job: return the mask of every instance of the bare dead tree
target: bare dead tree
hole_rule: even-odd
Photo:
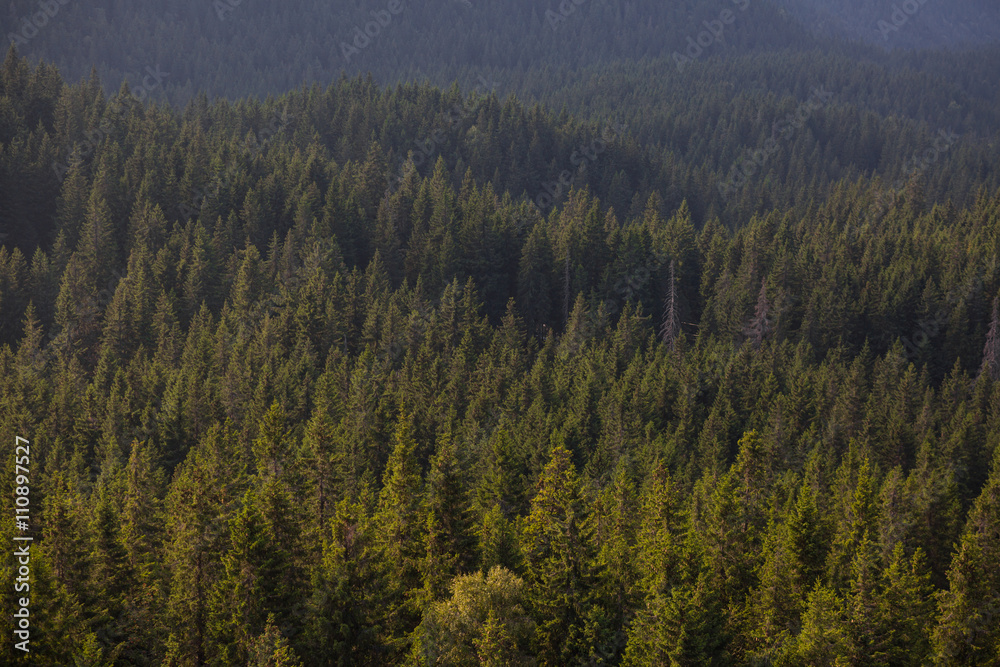
[[[998,340],[998,300],[996,297],[993,302],[991,324],[987,334],[986,341],[984,347],[982,365],[980,371],[980,375],[987,372],[994,381],[1000,379],[1000,367],[998,367],[998,345],[1000,345],[1000,340]]]
[[[669,268],[669,279],[670,283],[667,295],[664,302],[664,317],[660,332],[663,341],[672,352],[675,347],[680,325],[679,317],[677,311],[677,295],[675,279],[675,265],[674,260],[671,260]]]

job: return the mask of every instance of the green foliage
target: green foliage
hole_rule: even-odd
[[[997,610],[1000,606],[1000,583],[995,565],[1000,549],[1000,537],[997,533],[1000,509],[1000,467],[995,464],[990,480],[970,512],[966,527],[949,571],[949,588],[938,593],[939,619],[934,634],[935,660],[940,664],[948,665],[969,664],[996,665],[1000,660],[1000,634],[996,621]]]
[[[711,590],[715,587],[706,576],[700,575],[695,583],[675,587],[667,594],[659,594],[648,601],[645,609],[641,612],[632,628],[623,664],[628,665],[660,664],[673,666],[690,665],[730,665],[731,657],[726,649],[727,641],[724,615],[718,595]]]
[[[547,664],[575,662],[588,654],[585,639],[589,592],[594,575],[591,566],[592,555],[588,548],[588,519],[576,472],[567,449],[557,444],[539,480],[538,492],[532,501],[531,510],[524,523],[520,547],[524,555],[526,577],[531,591],[529,606],[536,623],[536,649],[541,662]]]
[[[248,665],[254,667],[302,667],[303,663],[299,660],[294,651],[275,624],[273,615],[269,615],[264,631],[260,636],[256,638],[250,648]]]
[[[525,609],[526,583],[505,568],[495,566],[485,576],[482,572],[455,577],[450,597],[433,604],[424,615],[410,659],[413,664],[426,665],[455,665],[478,664],[507,665],[531,665],[536,663],[529,654],[534,624]]]
[[[790,646],[787,655],[779,664],[806,664],[824,667],[837,667],[851,664],[853,650],[845,616],[843,601],[833,591],[818,583],[816,588],[809,593],[806,611],[803,615],[801,632]]]
[[[992,144],[988,57],[945,55],[921,70],[821,56],[756,54],[661,77],[664,62],[609,66],[549,99],[588,99],[598,111],[635,98],[633,134],[614,135],[551,209],[539,212],[528,203],[602,127],[508,98],[346,78],[263,102],[195,99],[184,112],[139,103],[60,183],[50,168],[108,109],[97,80],[65,86],[50,65],[31,66],[11,54],[0,72],[0,308],[0,432],[31,437],[32,623],[40,665],[696,664],[854,665],[995,664],[997,660],[998,473],[1000,386],[990,373],[993,301],[1000,288],[1000,216]],[[795,89],[827,72],[856,94],[816,113],[754,185],[727,199],[713,188],[728,165],[792,104]],[[925,139],[928,118],[960,118],[971,138],[912,188],[891,189],[884,182]],[[449,130],[436,155],[386,191],[387,179],[443,112],[463,103],[476,109]],[[14,458],[2,461],[0,539],[13,539]],[[937,79],[957,63],[971,68],[948,84]],[[679,4],[654,15],[648,39]],[[767,93],[733,83],[765,77]],[[261,142],[271,117],[288,124]],[[664,341],[664,304],[676,310]],[[0,664],[17,659],[10,645],[0,648]],[[13,563],[0,563],[0,578],[13,579]],[[525,72],[525,89],[547,84]]]

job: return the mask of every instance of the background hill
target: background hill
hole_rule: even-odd
[[[86,77],[92,63],[103,80],[116,82],[127,76],[141,76],[148,65],[170,73],[164,87],[169,100],[182,104],[198,91],[234,97],[283,93],[308,81],[329,82],[344,73],[371,73],[382,83],[416,78],[447,85],[464,69],[517,72],[552,66],[582,67],[622,59],[656,58],[682,49],[703,30],[702,21],[715,20],[726,7],[740,15],[707,54],[811,47],[818,40],[775,6],[763,2],[741,3],[747,10],[741,11],[729,0],[710,0],[706,2],[597,0],[565,5],[574,11],[563,18],[557,1],[507,0],[495,3],[454,0],[400,0],[393,14],[388,2],[293,0],[281,3],[247,0],[231,7],[232,0],[193,3],[174,0],[143,2],[79,0],[63,5],[34,38],[18,43],[20,53],[54,62],[70,81]],[[4,16],[4,35],[39,10],[34,0],[14,0]]]
[[[948,4],[930,0],[885,39],[876,26],[884,18],[891,26],[894,2],[791,0],[589,0],[579,4],[517,0],[491,3],[468,0],[405,0],[380,2],[297,0],[273,4],[259,0],[218,0],[194,3],[171,0],[143,2],[78,0],[50,5],[48,19],[34,0],[12,0],[0,14],[3,35],[17,42],[21,54],[55,63],[70,82],[86,77],[92,64],[109,86],[129,77],[141,79],[149,66],[170,74],[156,94],[181,105],[199,91],[231,97],[279,94],[309,81],[329,82],[341,74],[371,73],[382,83],[416,79],[446,85],[466,70],[515,73],[558,67],[581,71],[592,65],[681,54],[727,10],[733,13],[730,21],[715,28],[717,39],[704,48],[699,59],[748,53],[817,49],[865,58],[873,54],[846,39],[867,42],[880,49],[900,47],[920,49],[985,45],[1000,40],[1000,8],[986,0],[960,0]]]
[[[955,0],[947,3],[934,0],[914,0],[907,2],[896,0],[776,0],[805,25],[818,34],[837,34],[846,38],[870,43],[888,49],[898,48],[917,49],[963,48],[997,42],[1000,37],[1000,6],[989,0]]]
[[[775,204],[822,197],[836,180],[880,176],[889,183],[917,175],[930,201],[969,201],[979,184],[996,183],[990,158],[997,144],[1000,49],[989,46],[970,53],[894,52],[846,41],[846,29],[824,31],[800,17],[809,6],[723,0],[705,2],[590,0],[579,5],[529,2],[480,3],[445,0],[397,4],[325,3],[300,0],[279,4],[250,0],[192,4],[163,0],[139,4],[83,0],[60,5],[41,27],[25,28],[25,16],[40,24],[36,4],[17,0],[7,8],[5,26],[13,26],[20,55],[53,62],[68,80],[88,80],[92,64],[105,92],[116,92],[124,78],[136,97],[181,108],[194,103],[197,92],[234,99],[272,95],[370,73],[378,86],[410,81],[471,91],[474,87],[560,111],[596,126],[622,123],[643,167],[615,172],[608,160],[573,178],[574,186],[588,184],[619,212],[637,213],[649,192],[658,191],[670,207],[687,200],[698,223],[714,217],[734,226]],[[528,136],[531,158],[499,173],[493,185],[530,200],[564,171],[574,151],[561,155]],[[817,85],[832,93],[828,103],[813,112],[757,167],[746,161],[770,139],[776,124],[804,103]],[[959,143],[934,157],[935,169],[915,168],[940,132],[954,132]],[[458,174],[471,163],[457,143],[441,153]],[[392,120],[379,136],[427,133],[431,127],[403,127]],[[402,160],[416,136],[406,144],[382,144]],[[949,16],[986,7],[969,2],[949,10]],[[843,7],[836,14],[859,17],[872,9]],[[494,173],[475,172],[480,184],[493,179]]]

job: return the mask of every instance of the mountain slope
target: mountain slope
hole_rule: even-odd
[[[168,74],[153,95],[181,105],[199,91],[233,98],[283,93],[306,82],[327,83],[343,74],[371,73],[384,84],[403,79],[428,79],[442,86],[452,82],[458,69],[472,68],[482,72],[519,71],[548,66],[579,68],[619,59],[634,60],[683,52],[725,9],[735,12],[735,18],[704,51],[704,58],[729,52],[812,48],[820,41],[770,3],[718,0],[697,3],[689,0],[589,0],[579,5],[567,1],[565,16],[558,1],[506,0],[501,3],[443,0],[328,3],[320,0],[293,0],[269,4],[253,0],[189,3],[176,0],[142,2],[79,0],[63,5],[40,29],[24,23],[39,10],[35,0],[14,0],[0,17],[3,34],[16,43],[22,55],[55,63],[70,82],[86,77],[93,63],[103,81],[140,80],[150,66]]]
[[[896,48],[917,49],[966,48],[1000,41],[1000,5],[989,0],[905,0],[775,0],[818,34],[836,34],[889,49]]]

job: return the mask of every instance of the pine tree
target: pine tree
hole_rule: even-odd
[[[519,571],[521,559],[518,539],[515,526],[506,517],[499,504],[495,504],[485,512],[476,529],[479,559],[481,570],[487,572],[494,567],[499,566],[515,571]]]
[[[490,609],[485,623],[483,627],[482,636],[476,643],[478,664],[484,667],[504,667],[517,663],[512,660],[511,652],[513,642],[510,634],[504,624],[500,623],[493,609]]]
[[[424,588],[430,600],[441,599],[447,591],[447,585],[451,578],[472,568],[473,538],[469,505],[456,455],[456,448],[449,434],[443,434],[439,439],[437,452],[432,460],[427,482],[426,554],[422,566]]]
[[[879,626],[879,602],[882,596],[881,581],[879,575],[881,571],[880,555],[875,544],[866,532],[857,545],[851,568],[851,579],[846,601],[846,612],[850,642],[855,652],[855,661],[866,660],[878,665],[884,660],[886,647]]]
[[[83,504],[78,494],[73,493],[62,474],[55,474],[51,479],[42,511],[44,544],[55,576],[66,588],[69,594],[80,599],[87,595],[87,578],[90,567],[88,542],[89,538],[89,528]]]
[[[312,573],[312,596],[305,604],[304,655],[310,664],[340,666],[374,664],[379,661],[381,648],[377,631],[385,581],[381,579],[375,552],[375,527],[368,507],[370,495],[360,500],[342,500],[335,506],[330,523],[331,537],[324,543],[321,560]]]
[[[626,640],[623,628],[627,627],[642,597],[635,557],[637,526],[637,505],[634,486],[631,480],[626,457],[621,457],[609,485],[598,494],[591,517],[590,537],[593,543],[589,550],[596,555],[592,568],[596,576],[594,600],[591,604],[591,616],[588,621],[589,631],[596,648],[595,653],[613,661],[625,650]]]
[[[563,318],[564,326],[568,328],[570,309],[571,271],[570,273],[571,262],[571,256],[570,251],[568,248],[564,264],[563,289]]]
[[[587,613],[587,593],[591,580],[589,565],[591,557],[586,551],[587,540],[584,533],[587,517],[575,469],[570,459],[570,452],[560,444],[555,447],[538,483],[538,492],[531,504],[531,511],[525,521],[521,540],[533,617],[537,624],[536,637],[539,659],[550,664],[565,664],[574,663],[590,653],[585,644],[583,623]]]
[[[248,667],[302,667],[303,663],[299,659],[287,640],[275,624],[275,619],[272,613],[267,619],[264,630],[251,644],[249,655]]]
[[[932,636],[936,663],[944,665],[1000,665],[1000,624],[997,620],[1000,609],[1000,573],[996,567],[1000,554],[1000,539],[996,528],[1000,523],[1000,464],[995,462],[989,482],[976,501],[969,515],[964,532],[948,573],[949,588],[939,593],[938,604],[939,608],[938,623]]]
[[[86,601],[87,605],[100,609],[105,631],[101,637],[105,650],[119,652],[125,647],[124,643],[135,637],[131,634],[127,614],[130,601],[129,597],[135,585],[135,573],[129,562],[128,554],[122,539],[118,517],[118,510],[110,496],[112,492],[105,485],[98,491],[97,505],[94,511],[91,528],[93,543],[90,559],[91,569],[90,597]]]
[[[882,595],[880,599],[877,624],[884,653],[884,664],[915,667],[925,664],[932,657],[930,640],[935,615],[934,588],[930,581],[930,575],[923,552],[919,548],[907,559],[902,545],[897,544],[888,567],[883,573]]]
[[[257,465],[258,476],[261,480],[268,481],[279,477],[285,472],[285,459],[289,457],[292,448],[286,437],[286,415],[278,402],[274,401],[259,425],[259,434],[253,444],[253,450]]]
[[[90,632],[82,640],[72,658],[72,664],[76,667],[108,667],[113,664],[113,656],[108,656],[105,650],[101,646],[96,633]]]
[[[164,579],[162,540],[164,521],[161,504],[163,481],[159,470],[154,469],[151,448],[148,442],[133,440],[131,453],[125,471],[125,488],[121,519],[121,538],[127,554],[129,566],[134,578],[126,599],[127,603],[125,631],[130,641],[123,654],[126,659],[136,662],[152,660],[159,650],[162,639],[155,621],[164,601],[163,583]]]
[[[336,481],[334,477],[334,424],[325,412],[318,409],[307,424],[304,442],[304,452],[308,462],[305,469],[305,475],[309,483],[312,514],[308,531],[313,540],[318,540],[327,528],[327,523],[336,504]]]
[[[396,427],[395,445],[386,467],[374,522],[377,529],[377,551],[385,587],[382,607],[384,636],[380,639],[393,651],[405,651],[408,636],[419,622],[419,602],[416,596],[422,581],[420,564],[425,555],[423,531],[424,527],[423,484],[415,455],[417,444],[412,435],[412,417],[401,411]]]
[[[243,506],[230,523],[229,548],[222,558],[224,572],[212,594],[211,611],[208,627],[215,644],[216,659],[226,664],[246,664],[252,655],[254,639],[263,632],[269,615],[276,614],[282,623],[287,622],[292,603],[300,593],[296,585],[292,548],[280,533],[287,531],[290,517],[286,515],[275,520],[272,509],[280,493],[271,483],[265,485],[261,491],[249,490],[243,499]]]
[[[32,301],[25,310],[22,339],[18,347],[18,366],[22,374],[27,377],[36,377],[44,371],[48,355],[42,350],[43,340],[43,334],[41,324],[36,316],[36,310]]]
[[[247,462],[239,451],[238,437],[231,424],[213,426],[191,451],[185,461],[177,470],[167,498],[167,525],[166,564],[170,577],[168,606],[165,616],[176,646],[173,652],[179,663],[205,664],[210,656],[210,640],[208,629],[212,592],[225,573],[220,557],[229,545],[229,521],[235,514],[238,502],[245,493],[247,483],[246,472]]]
[[[111,212],[105,199],[94,189],[88,203],[87,213],[76,252],[80,257],[90,283],[97,291],[108,289],[112,275],[112,268],[119,265],[118,248],[115,242]]]
[[[800,487],[799,496],[794,511],[788,521],[788,532],[789,548],[796,564],[799,589],[804,592],[811,589],[822,573],[829,546],[829,527],[823,518],[817,506],[815,493],[807,482]]]
[[[682,581],[682,570],[683,546],[682,539],[683,517],[676,489],[662,461],[658,460],[648,478],[642,493],[638,525],[636,551],[636,566],[642,579],[642,587],[648,596],[664,593]]]
[[[801,632],[794,643],[790,645],[785,664],[796,665],[800,664],[821,667],[837,667],[850,663],[854,650],[850,642],[850,638],[846,623],[843,601],[834,592],[820,584],[809,595],[807,611],[803,615]]]
[[[784,646],[797,633],[805,599],[798,576],[798,564],[791,544],[789,524],[772,522],[763,544],[765,559],[757,573],[759,582],[749,594],[746,605],[744,638],[748,645],[748,653],[758,662],[774,662]]]
[[[844,590],[851,576],[850,571],[851,565],[863,540],[879,535],[880,512],[877,500],[877,486],[869,462],[865,459],[858,473],[857,482],[853,495],[853,499],[846,522],[841,524],[827,563],[829,578],[836,590]]]
[[[755,431],[749,431],[739,442],[740,452],[736,461],[727,473],[719,478],[711,494],[702,525],[695,526],[691,534],[702,554],[713,584],[721,587],[717,592],[727,605],[736,606],[742,603],[752,584],[754,571],[762,562],[759,544],[764,534],[766,519],[762,489],[766,482],[765,475],[767,468],[766,447]]]
[[[628,667],[644,665],[692,665],[719,666],[733,664],[727,647],[728,636],[722,603],[708,577],[702,573],[693,585],[689,584],[674,587],[669,593],[660,594],[649,600],[646,607],[637,617],[630,630],[628,643],[622,664]]]

